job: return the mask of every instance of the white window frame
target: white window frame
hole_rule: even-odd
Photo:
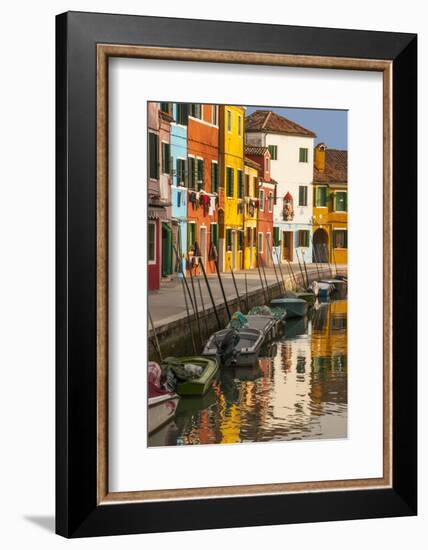
[[[235,168],[232,166],[227,165],[226,168],[226,198],[229,199],[233,199],[234,197],[234,195],[230,196],[228,194],[228,190],[227,173],[228,169],[230,169],[232,170],[233,182],[233,190],[235,193]]]
[[[211,117],[211,121],[213,125],[218,127],[218,118],[219,114],[218,109],[218,105],[212,105]]]
[[[328,192],[328,186],[329,185],[320,185],[316,184],[314,190],[314,201],[316,204],[317,197],[317,193],[316,195],[317,188],[326,188]],[[319,206],[315,204],[314,207],[317,208],[323,208],[328,209],[328,193],[327,194],[327,205],[325,206]]]
[[[273,212],[273,204],[274,200],[273,193],[270,191],[268,195],[268,212],[271,213]]]
[[[156,265],[157,263],[157,233],[156,229],[157,223],[154,221],[149,220],[147,225],[152,225],[154,228],[154,259],[150,260],[148,256],[148,265]],[[147,251],[149,252],[149,247],[147,247]]]
[[[299,202],[298,206],[301,207],[307,207],[308,205],[308,195],[309,197],[308,190],[308,186],[303,184],[304,185],[300,185],[299,183],[298,190],[298,202]],[[300,204],[300,188],[305,188],[306,190],[306,204]]]

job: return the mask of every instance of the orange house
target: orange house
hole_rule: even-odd
[[[218,106],[206,104],[189,104],[187,143],[188,154],[187,165],[188,178],[187,238],[188,268],[192,268],[196,275],[200,270],[200,259],[202,259],[207,272],[215,272],[214,258],[219,246],[219,230],[217,213],[218,209],[219,173],[218,162],[218,141],[219,137],[218,116]]]

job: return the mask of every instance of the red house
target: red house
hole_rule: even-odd
[[[188,189],[187,232],[187,250],[189,258],[188,267],[192,267],[194,274],[200,273],[199,259],[202,258],[207,272],[215,272],[215,266],[213,259],[213,245],[218,251],[219,231],[217,212],[218,208],[219,174],[218,163],[218,105],[189,104],[187,143],[188,157],[188,174],[187,183]]]
[[[259,262],[260,260],[264,266],[272,266],[273,236],[273,212],[276,199],[276,188],[277,182],[270,177],[270,170],[271,156],[268,148],[261,146],[251,146],[245,145],[245,156],[258,164],[260,177],[259,182],[258,205],[257,236],[257,247]]]

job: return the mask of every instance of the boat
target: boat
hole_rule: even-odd
[[[271,307],[264,305],[262,306],[255,306],[250,309],[247,315],[270,315],[274,317],[277,321],[281,322],[285,321],[287,315],[286,310],[276,307]]]
[[[316,297],[324,299],[329,297],[333,289],[334,291],[334,285],[333,285],[329,282],[313,281],[311,285],[313,292]]]
[[[287,318],[299,317],[303,317],[307,314],[308,308],[308,304],[305,300],[298,298],[278,298],[271,301],[270,305],[274,307],[279,307],[285,309],[287,313]]]
[[[203,356],[217,357],[220,363],[224,365],[253,365],[259,354],[262,345],[264,341],[264,336],[263,332],[257,329],[244,327],[241,329],[228,328],[215,332],[209,339],[203,351]]]
[[[303,299],[311,305],[315,302],[315,298],[316,298],[313,292],[312,291],[308,292],[300,292],[296,293],[296,298]]]
[[[199,356],[187,356],[183,357],[168,357],[161,363],[164,370],[170,369],[173,373],[177,380],[175,390],[180,396],[202,396],[211,388],[214,378],[217,373],[219,367],[216,358],[210,358]]]
[[[260,330],[263,334],[265,339],[270,339],[275,337],[277,332],[277,326],[278,322],[273,315],[269,314],[265,315],[259,314],[250,314],[246,316],[240,314],[240,318],[244,318],[238,326],[235,325],[236,321],[234,318],[236,314],[236,312],[227,326],[229,328],[235,328],[239,330],[243,328],[249,328],[256,329]]]
[[[149,435],[156,431],[174,418],[180,398],[175,392],[169,391],[162,388],[161,381],[162,369],[156,362],[148,362],[148,431]]]

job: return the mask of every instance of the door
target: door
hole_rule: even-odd
[[[314,232],[313,237],[313,261],[317,263],[327,263],[329,258],[328,257],[329,252],[328,239],[329,241],[327,232],[323,229],[319,228]]]
[[[282,246],[282,259],[288,261],[292,261],[293,259],[293,232],[291,231],[283,231]]]

